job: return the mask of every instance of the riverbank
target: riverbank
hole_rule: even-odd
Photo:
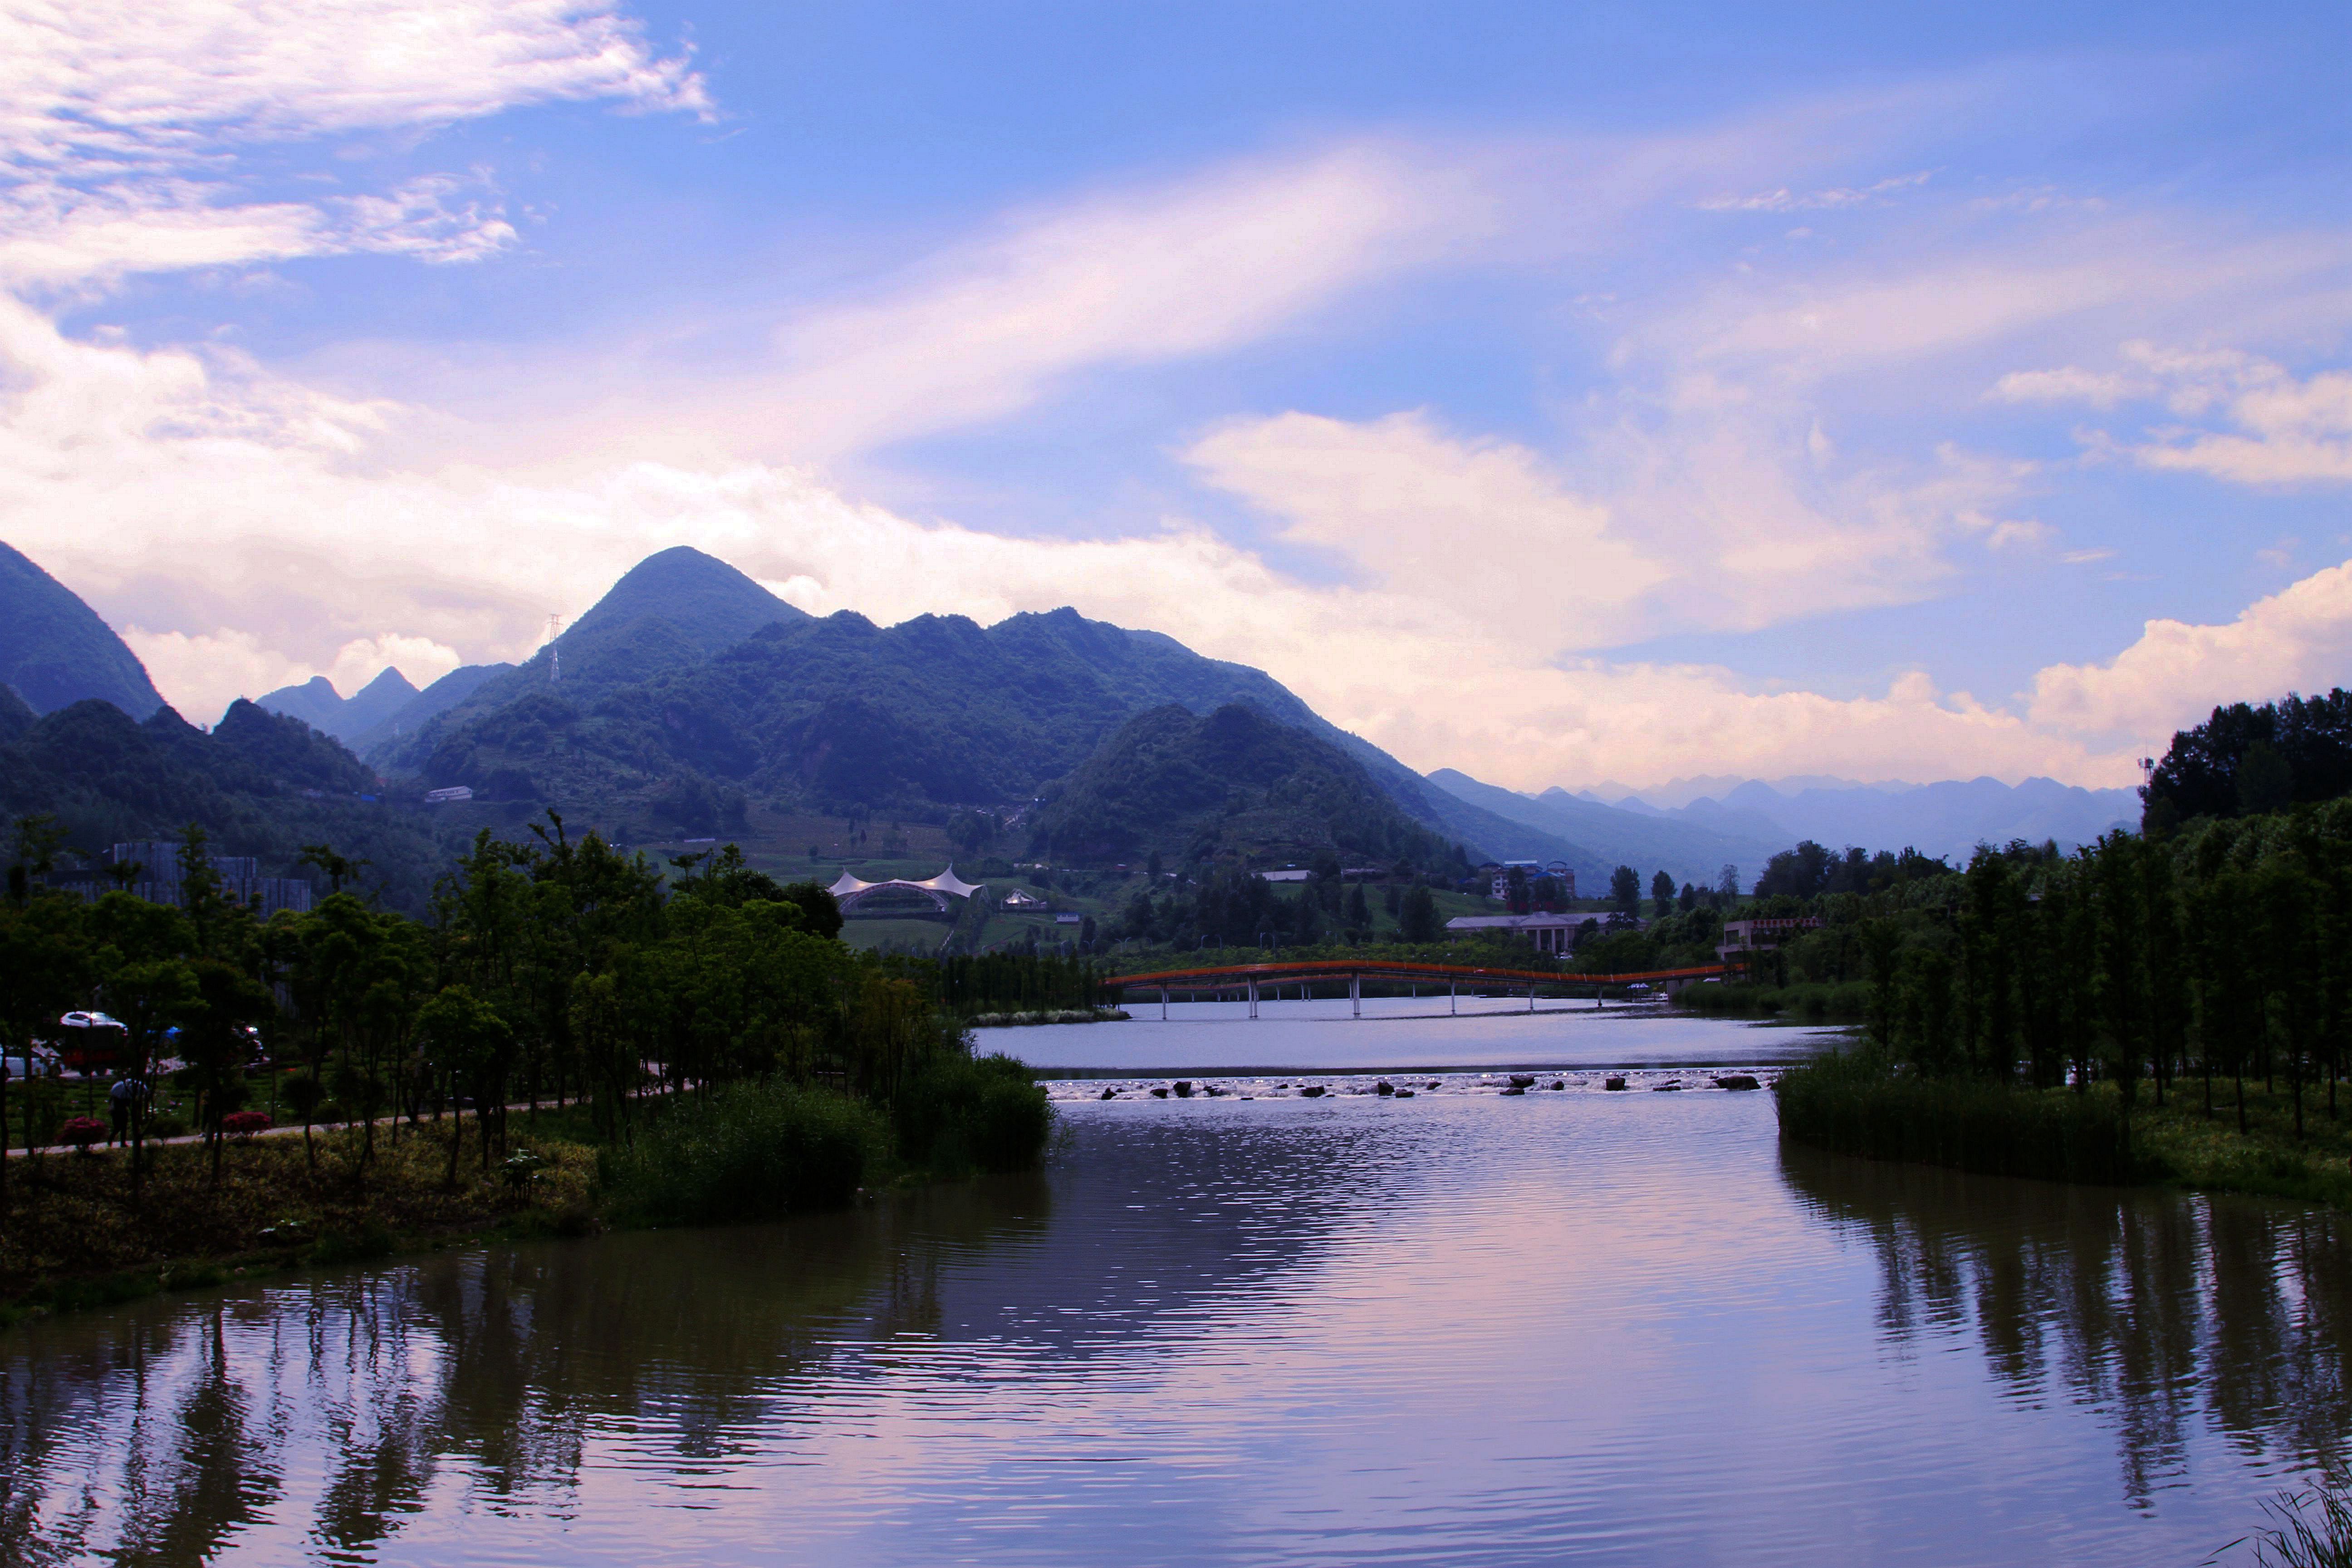
[[[1862,1022],[1868,1015],[1870,986],[1858,981],[1840,984],[1801,983],[1778,986],[1742,983],[1694,984],[1685,987],[1674,997],[1676,1005],[1701,1016],[1736,1017],[1776,1017],[1814,1022]]]
[[[405,1128],[398,1138],[380,1127],[373,1157],[361,1172],[359,1129],[316,1132],[308,1150],[299,1137],[235,1142],[221,1149],[215,1180],[212,1150],[193,1143],[150,1147],[143,1176],[133,1186],[129,1151],[47,1154],[13,1163],[0,1240],[0,1327],[26,1317],[132,1300],[162,1290],[202,1288],[238,1277],[425,1250],[487,1234],[519,1236],[588,1233],[599,1224],[593,1200],[598,1155],[592,1146],[561,1138],[519,1136],[483,1170],[479,1135],[469,1121]],[[452,1135],[461,1136],[454,1183],[449,1170]]]
[[[992,1056],[938,1059],[905,1079],[885,1105],[822,1087],[750,1081],[682,1097],[635,1100],[619,1133],[600,1140],[590,1109],[581,1104],[515,1121],[485,1154],[479,1123],[471,1118],[376,1128],[373,1152],[362,1164],[363,1130],[351,1127],[299,1137],[233,1140],[217,1150],[186,1143],[150,1148],[145,1173],[134,1185],[127,1150],[47,1155],[14,1163],[0,1222],[0,1328],[17,1320],[296,1268],[431,1250],[483,1237],[583,1236],[606,1227],[734,1223],[848,1205],[863,1192],[1035,1166],[1052,1136],[1054,1110],[1024,1063]]]
[[[2245,1086],[2242,1132],[2237,1091],[2227,1080],[2215,1083],[2210,1116],[2201,1079],[2172,1083],[2161,1106],[2144,1082],[2127,1118],[2113,1083],[2095,1083],[2085,1094],[2068,1089],[2037,1090],[1895,1075],[1861,1058],[1837,1057],[1784,1075],[1775,1086],[1783,1137],[1809,1146],[1874,1159],[1906,1161],[1984,1173],[2103,1184],[2161,1184],[2182,1190],[2284,1197],[2352,1212],[2352,1096],[2339,1088],[2336,1113],[2329,1112],[2326,1086],[2305,1086],[2299,1137],[2291,1091],[2253,1082]]]

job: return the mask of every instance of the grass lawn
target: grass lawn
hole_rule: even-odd
[[[2193,1189],[2274,1194],[2352,1209],[2352,1085],[2338,1086],[2339,1117],[2327,1114],[2326,1086],[2305,1086],[2304,1137],[2294,1136],[2292,1100],[2282,1079],[2268,1091],[2256,1080],[2247,1084],[2245,1107],[2248,1131],[2239,1134],[2235,1089],[2226,1079],[2217,1079],[2213,1088],[2214,1113],[2210,1120],[2204,1115],[2202,1081],[2192,1079],[2170,1086],[2165,1108],[2155,1108],[2147,1085],[2142,1084],[2133,1120],[2136,1146],[2142,1154],[2160,1162],[2171,1182]]]

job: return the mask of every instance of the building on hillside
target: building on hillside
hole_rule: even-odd
[[[1577,897],[1576,874],[1572,867],[1563,860],[1555,859],[1546,863],[1541,874],[1561,885],[1563,900],[1572,902]]]
[[[1302,883],[1310,879],[1313,873],[1307,869],[1296,868],[1287,868],[1280,869],[1262,871],[1256,874],[1263,879],[1271,883]]]
[[[1514,868],[1521,871],[1526,881],[1530,884],[1544,873],[1541,861],[1530,860],[1507,860],[1492,867],[1489,878],[1491,896],[1499,900],[1506,900],[1508,895],[1509,875]]]
[[[1046,901],[1017,888],[1007,894],[1003,902],[1002,908],[1013,910],[1041,910],[1046,907]]]
[[[452,804],[472,801],[473,792],[469,785],[455,785],[427,791],[423,797],[425,804]]]

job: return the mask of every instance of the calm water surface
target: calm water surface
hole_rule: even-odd
[[[1518,1098],[1467,1074],[1400,1102],[1339,1074],[1318,1100],[1263,1078],[1185,1100],[1065,1086],[1066,1140],[1048,1172],[776,1226],[497,1248],[73,1319],[0,1337],[0,1559],[11,1563],[2194,1563],[2255,1521],[2260,1499],[2336,1450],[2352,1415],[2352,1240],[2334,1219],[2293,1207],[2001,1182],[1781,1150],[1769,1095],[1716,1090],[1706,1072],[1654,1067],[1618,1094],[1580,1071]]]

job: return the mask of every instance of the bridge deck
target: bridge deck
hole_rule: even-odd
[[[1111,988],[1228,989],[1255,982],[1337,978],[1461,981],[1507,980],[1511,982],[1576,985],[1621,985],[1637,982],[1695,980],[1723,975],[1726,967],[1720,964],[1654,971],[1604,974],[1479,966],[1372,961],[1321,960],[1195,968],[1108,977],[1102,984]]]

